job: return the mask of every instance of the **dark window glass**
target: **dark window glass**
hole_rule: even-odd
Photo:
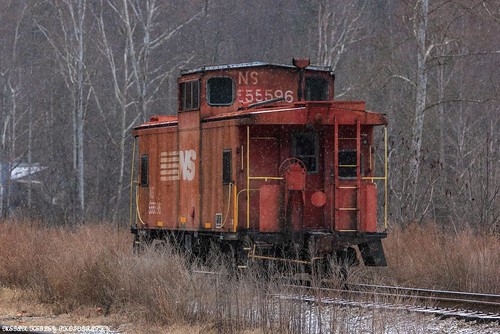
[[[194,110],[199,108],[199,80],[193,80],[195,81],[184,82],[180,84],[180,90],[181,94],[180,101],[180,110]]]
[[[338,161],[339,165],[338,172],[340,178],[353,178],[357,177],[357,158],[355,149],[348,151],[340,151],[338,154]],[[360,158],[362,161],[362,154]],[[362,165],[361,160],[360,163]]]
[[[233,103],[233,99],[234,95],[233,90],[233,80],[228,77],[214,77],[207,80],[207,97],[209,105],[229,105]]]
[[[315,133],[309,132],[311,133],[298,133],[294,134],[293,139],[293,155],[297,158],[304,162],[308,172],[314,173],[318,171],[318,144],[317,137]]]
[[[147,187],[148,185],[149,172],[148,171],[148,155],[143,155],[141,156],[140,167],[140,185],[143,187]]]
[[[231,167],[232,161],[232,157],[231,150],[227,149],[223,151],[222,162],[223,163],[222,170],[222,179],[223,184],[230,184],[232,181],[231,177],[231,173],[232,165]]]
[[[192,82],[192,103],[193,109],[197,109],[199,108],[200,94],[199,86],[199,81],[197,80]]]
[[[326,79],[317,77],[306,77],[305,97],[306,101],[324,101],[329,99],[328,94],[328,82]]]

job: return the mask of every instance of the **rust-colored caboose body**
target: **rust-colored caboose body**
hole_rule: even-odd
[[[182,72],[178,79],[179,95],[177,116],[155,116],[148,122],[136,127],[133,133],[138,142],[139,169],[137,175],[132,231],[136,236],[135,245],[169,236],[188,251],[201,255],[208,251],[207,243],[214,241],[233,249],[241,266],[248,259],[280,259],[308,263],[332,254],[340,254],[350,246],[358,245],[365,265],[386,265],[381,242],[386,235],[384,222],[377,223],[377,198],[386,199],[377,188],[378,180],[383,194],[388,172],[384,167],[382,176],[375,175],[374,128],[380,126],[385,129],[386,119],[382,114],[365,111],[364,101],[334,101],[334,77],[328,67],[310,67],[307,60],[294,60],[294,66],[257,63],[204,67]]]

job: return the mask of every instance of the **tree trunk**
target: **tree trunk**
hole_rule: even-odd
[[[412,126],[411,154],[414,154],[414,159],[410,159],[410,175],[413,183],[412,202],[412,206],[416,206],[417,200],[418,182],[422,155],[421,152],[422,139],[423,135],[424,117],[426,102],[427,76],[427,58],[426,37],[428,17],[428,11],[429,7],[428,0],[421,0],[420,11],[416,16],[416,20],[418,25],[416,29],[417,47],[418,45],[417,56],[416,94],[413,127]]]

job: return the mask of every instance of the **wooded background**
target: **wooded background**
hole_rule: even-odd
[[[500,111],[500,0],[309,0],[252,0],[37,0],[2,0],[0,19],[0,110],[1,216],[35,219],[55,224],[71,224],[88,221],[110,221],[127,225],[132,143],[131,128],[154,115],[176,113],[176,79],[181,69],[204,65],[259,61],[290,64],[292,57],[310,57],[313,64],[331,65],[336,75],[336,99],[366,100],[369,109],[387,114],[389,121],[390,203],[390,224],[432,220],[457,228],[471,226],[497,232],[500,212]],[[25,177],[13,177],[24,165]]]

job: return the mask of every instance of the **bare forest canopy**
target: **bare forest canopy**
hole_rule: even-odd
[[[131,128],[153,115],[176,113],[176,78],[181,69],[204,65],[258,61],[290,64],[292,57],[310,57],[313,64],[332,66],[336,75],[336,99],[366,100],[369,109],[387,114],[389,121],[390,204],[391,224],[431,220],[457,228],[471,225],[497,232],[500,212],[500,102],[500,0],[309,0],[244,1],[240,0],[36,0],[5,0],[1,2],[0,51],[0,111],[1,215],[34,218],[57,224],[94,220],[104,220],[127,224],[132,145]]]

